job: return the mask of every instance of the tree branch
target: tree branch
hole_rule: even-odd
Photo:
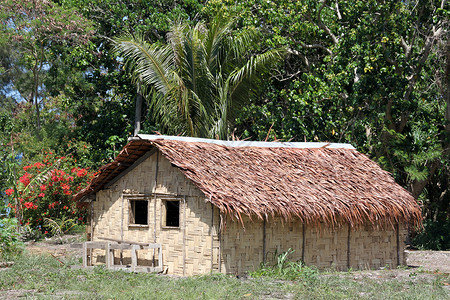
[[[322,49],[326,51],[329,55],[331,55],[333,54],[331,50],[324,46],[320,44],[306,44],[301,41],[298,41],[298,42],[302,47],[311,49],[316,48]]]
[[[405,53],[405,57],[408,59],[410,55],[411,51],[411,46],[407,44],[403,37],[401,37],[401,44],[403,49]]]
[[[318,14],[317,19],[319,28],[323,29],[331,38],[333,42],[335,45],[338,44],[339,40],[338,39],[331,31],[322,21],[321,16],[322,11],[326,5],[326,0],[321,0],[322,4],[318,11]]]
[[[343,19],[342,18],[341,14],[340,13],[338,2],[339,1],[335,0],[336,13],[339,20]]]
[[[414,198],[417,199],[424,189],[430,180],[437,170],[441,162],[437,159],[433,161],[429,167],[429,174],[426,179],[422,180],[415,180],[411,182],[410,187],[410,191]]]
[[[394,66],[395,66],[395,70],[398,75],[401,75],[402,71],[403,73],[403,68],[399,67],[399,66],[397,61],[392,59],[388,56],[387,56],[386,52],[386,47],[384,43],[382,42],[381,44],[383,49],[384,55],[385,58],[388,63]]]
[[[287,52],[289,54],[297,55],[297,56],[301,57],[305,64],[309,71],[310,67],[310,64],[308,58],[304,55],[298,51],[293,49],[288,49]]]
[[[419,75],[430,53],[432,46],[437,38],[441,35],[443,31],[442,27],[441,27],[437,29],[433,26],[432,31],[434,32],[426,38],[426,41],[421,54],[421,57],[418,63],[414,69],[414,73],[409,82],[407,90],[404,96],[404,101],[408,101],[416,83],[419,77]]]

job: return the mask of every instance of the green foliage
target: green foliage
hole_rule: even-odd
[[[62,5],[79,11],[85,18],[93,21],[95,25],[94,47],[87,49],[80,49],[83,58],[86,58],[87,66],[84,70],[82,80],[68,82],[65,86],[65,90],[72,113],[76,118],[76,138],[93,146],[90,150],[90,160],[100,166],[114,157],[113,152],[122,147],[128,138],[133,132],[133,122],[135,111],[134,104],[137,92],[136,88],[132,83],[129,74],[123,72],[121,60],[116,60],[116,54],[112,51],[110,40],[124,32],[144,36],[150,43],[163,41],[171,26],[178,20],[193,23],[197,20],[204,1],[191,0],[175,1],[150,1],[132,0],[124,2],[113,0],[61,0]],[[153,120],[143,117],[142,132],[152,132],[158,128]],[[109,138],[116,135],[121,141],[114,146],[116,150],[112,149]],[[74,64],[68,59],[64,64],[69,67]],[[148,109],[144,102],[143,115],[145,116]],[[55,78],[60,78],[60,71],[55,74]],[[68,73],[63,68],[62,72]]]
[[[13,218],[0,218],[0,259],[7,259],[12,256],[20,254],[23,250],[24,246],[20,239],[20,234],[18,231],[18,223],[17,219]]]
[[[244,107],[238,117],[236,135],[242,138],[278,140],[347,142],[353,144],[357,149],[374,159],[417,198],[424,192],[426,213],[430,206],[442,207],[448,214],[448,203],[439,196],[448,193],[448,184],[440,184],[449,180],[450,136],[450,114],[444,112],[450,105],[448,90],[449,48],[448,4],[441,7],[442,1],[423,1],[415,2],[389,1],[263,1],[248,0],[244,1],[217,1],[210,7],[223,6],[232,11],[238,11],[242,18],[241,22],[244,27],[255,26],[263,33],[260,48],[286,46],[291,56],[286,59],[284,68],[272,76],[273,81],[266,81],[264,96]],[[438,182],[434,179],[437,173],[440,178]]]
[[[164,126],[161,131],[185,134],[192,136],[228,138],[228,129],[238,108],[251,96],[252,81],[258,81],[260,73],[282,57],[283,51],[279,49],[270,50],[258,55],[250,56],[248,51],[256,37],[254,31],[233,32],[234,20],[216,16],[207,26],[201,22],[192,27],[188,25],[177,25],[172,27],[166,44],[162,45],[148,43],[140,36],[126,35],[115,40],[115,49],[123,58],[141,92],[150,100],[149,104],[155,120]]]
[[[14,70],[22,70],[24,82],[18,81],[8,73],[9,83],[13,88],[17,98],[21,97],[34,105],[36,114],[34,116],[38,138],[41,125],[40,109],[45,105],[46,88],[45,81],[46,70],[67,53],[66,49],[67,45],[88,44],[92,33],[89,21],[85,19],[75,10],[63,7],[51,1],[13,0],[6,0],[1,2],[0,11],[0,45],[6,44],[10,45],[8,56],[16,59],[12,64],[20,67]]]
[[[416,235],[413,240],[412,243],[414,246],[420,249],[435,250],[450,250],[450,219],[444,220],[433,221],[433,220],[428,219],[424,221],[423,227],[424,226],[423,230]]]
[[[260,268],[254,272],[250,272],[250,276],[257,278],[262,276],[282,279],[291,280],[299,280],[303,281],[307,283],[312,283],[318,279],[319,273],[317,269],[313,267],[307,267],[304,263],[300,261],[294,262],[289,260],[289,256],[295,251],[289,248],[287,251],[279,254],[275,253],[274,258],[274,262],[272,265],[268,264],[261,264]]]
[[[66,217],[68,216],[63,216],[62,218],[56,219],[44,218],[44,226],[48,228],[49,228],[51,237],[52,236],[56,236],[61,238],[63,234],[64,234],[70,231],[76,224],[76,220],[71,218]]]

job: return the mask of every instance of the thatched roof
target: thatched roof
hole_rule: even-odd
[[[375,225],[387,225],[399,222],[410,222],[416,225],[421,223],[421,209],[410,193],[397,184],[391,176],[365,155],[358,152],[352,147],[346,144],[230,142],[160,136],[143,136],[131,140],[113,162],[101,168],[97,177],[93,179],[88,187],[74,197],[78,200],[86,195],[97,191],[150,150],[155,147],[175,166],[202,191],[210,202],[219,208],[221,212],[241,219],[242,215],[261,218],[281,216],[285,221],[296,217],[308,224],[323,222],[334,225],[344,222],[354,226],[369,222]]]

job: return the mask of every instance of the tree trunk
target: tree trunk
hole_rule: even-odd
[[[445,129],[447,134],[447,138],[450,138],[450,40],[448,40],[445,48],[446,54],[445,52],[446,60],[446,66],[444,75],[443,84],[444,89],[443,94],[444,100],[446,103],[445,120],[446,118],[447,124],[445,125]]]
[[[143,99],[142,95],[138,92],[136,98],[135,117],[135,123],[134,132],[134,136],[137,136],[140,130],[141,122],[142,104]]]

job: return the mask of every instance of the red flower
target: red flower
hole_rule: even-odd
[[[41,185],[40,188],[41,191],[45,191],[47,187],[45,186],[47,185]]]
[[[32,166],[25,166],[24,165],[23,170],[26,171],[32,168]]]
[[[70,188],[71,187],[67,184],[63,183],[62,185],[61,183],[61,188],[64,190],[69,190]]]
[[[66,195],[71,195],[71,191],[69,190],[65,190],[62,192]]]
[[[24,206],[29,209],[32,208],[34,207],[32,206],[34,206],[32,202],[26,202],[25,201]]]
[[[79,169],[77,172],[77,176],[80,177],[86,176],[87,174],[87,170],[85,169]]]
[[[12,189],[8,189],[5,191],[6,195],[11,196],[14,192],[14,190]]]
[[[28,186],[28,185],[30,182],[30,174],[26,172],[22,177],[20,177],[19,181],[26,186]]]
[[[43,193],[41,193],[37,196],[40,197],[44,197],[46,195]]]
[[[36,162],[34,165],[34,167],[36,167],[38,169],[42,167],[45,167],[45,165],[40,162]]]
[[[62,208],[67,210],[68,208],[69,207],[65,206]]]

